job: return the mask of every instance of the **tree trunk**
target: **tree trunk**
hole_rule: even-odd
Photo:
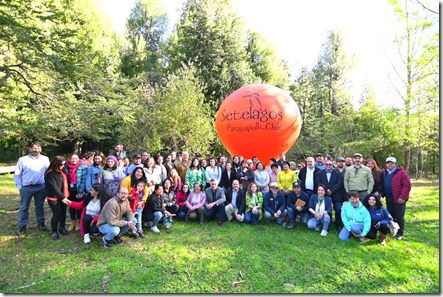
[[[74,143],[73,148],[74,148],[73,152],[79,156],[81,158],[82,145],[84,141],[78,139],[74,141]]]

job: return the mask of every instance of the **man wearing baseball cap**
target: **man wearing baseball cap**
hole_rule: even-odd
[[[306,226],[309,219],[309,214],[308,210],[309,204],[309,198],[308,194],[302,191],[300,182],[293,182],[293,191],[289,192],[287,203],[287,209],[289,220],[289,224],[286,229],[294,229],[296,224],[296,219],[297,215],[300,216],[300,220],[302,225]]]
[[[138,153],[137,153],[133,155],[133,164],[130,165],[127,170],[127,176],[131,175],[133,170],[137,167],[139,167],[143,168],[142,160],[142,156]]]
[[[371,170],[367,167],[362,164],[363,155],[359,153],[355,153],[353,157],[354,164],[347,168],[344,177],[344,186],[347,193],[351,191],[355,191],[359,193],[360,200],[363,201],[367,194],[371,192],[374,186],[374,182]]]
[[[398,165],[395,157],[388,157],[386,160],[386,168],[382,169],[384,191],[383,191],[382,196],[386,198],[387,209],[394,219],[398,224],[400,228],[397,233],[396,237],[397,241],[403,239],[405,225],[404,214],[405,216],[406,202],[408,201],[411,188],[411,184],[409,176],[402,166]]]

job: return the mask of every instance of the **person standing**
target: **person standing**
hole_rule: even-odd
[[[367,194],[372,192],[374,184],[374,180],[373,178],[371,169],[370,169],[362,164],[362,155],[359,153],[355,153],[353,157],[354,159],[354,164],[347,168],[345,172],[344,179],[344,186],[347,193],[354,191],[358,192],[361,201],[363,201]]]
[[[20,193],[20,206],[18,218],[18,236],[26,233],[29,217],[29,208],[32,198],[34,197],[36,219],[39,230],[46,231],[44,212],[45,190],[45,172],[49,166],[50,162],[48,157],[41,154],[42,149],[40,143],[36,142],[30,143],[29,154],[19,158],[15,169],[14,178],[15,183]]]
[[[59,238],[57,231],[58,230],[64,235],[68,234],[65,228],[66,218],[66,212],[67,206],[65,203],[66,199],[69,195],[67,175],[63,171],[63,167],[65,164],[65,159],[61,156],[57,156],[52,159],[50,164],[45,173],[45,191],[48,204],[53,214],[51,221],[52,237],[53,240],[58,240]]]
[[[308,157],[307,156],[306,161],[307,166],[302,168],[300,171],[298,176],[300,180],[301,186],[302,191],[307,193],[310,198],[315,192],[316,187],[317,189],[317,182],[316,175],[320,170],[319,168],[315,166],[314,159],[313,157]]]
[[[398,240],[402,240],[404,235],[405,223],[404,214],[405,216],[406,203],[409,199],[409,195],[411,188],[411,184],[409,176],[402,166],[398,165],[395,157],[388,157],[386,160],[386,168],[382,170],[383,180],[383,189],[384,191],[382,196],[386,198],[387,209],[399,226],[400,227],[395,238]]]
[[[71,201],[78,202],[82,201],[83,197],[86,193],[86,185],[87,167],[82,163],[81,163],[77,154],[71,154],[66,163],[64,169],[65,174],[68,178],[69,186],[69,200]],[[80,219],[82,211],[77,209],[69,208],[71,223],[70,227],[68,229],[69,232],[75,231],[80,231]]]

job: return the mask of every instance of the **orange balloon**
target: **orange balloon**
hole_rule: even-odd
[[[253,84],[241,88],[229,95],[222,103],[216,115],[216,129],[222,143],[231,155],[241,155],[249,159],[255,156],[265,164],[270,164],[270,158],[274,158],[278,159],[280,153],[285,153],[295,144],[300,132],[302,120],[298,106],[291,96],[286,92],[274,86],[263,84]]]

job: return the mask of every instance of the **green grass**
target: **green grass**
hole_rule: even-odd
[[[236,223],[224,224],[220,229],[214,221],[201,226],[193,222],[175,222],[169,231],[160,226],[161,234],[153,234],[146,228],[147,238],[135,240],[126,236],[124,246],[115,246],[111,249],[104,248],[100,237],[92,238],[91,245],[84,245],[79,233],[62,236],[60,241],[51,241],[49,232],[37,231],[33,205],[30,211],[30,223],[27,236],[16,237],[19,197],[11,175],[0,176],[0,239],[1,257],[0,292],[13,294],[18,293],[276,293],[439,293],[439,197],[438,184],[423,180],[413,186],[411,198],[407,205],[405,238],[398,242],[389,235],[387,247],[383,247],[374,239],[361,246],[356,240],[341,242],[336,231],[331,231],[327,237],[321,237],[319,233],[299,226],[294,230],[283,230],[274,223],[254,226]],[[51,213],[46,203],[45,210],[48,226]]]

